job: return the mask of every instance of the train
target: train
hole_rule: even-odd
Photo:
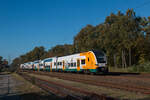
[[[32,62],[28,62],[20,65],[20,69],[25,70],[43,71],[54,72],[67,72],[88,73],[101,73],[99,72],[107,73],[108,71],[108,69],[106,55],[104,52],[100,51],[88,51],[86,52],[78,53],[70,55],[57,57],[53,57],[47,58],[43,60],[37,60]]]

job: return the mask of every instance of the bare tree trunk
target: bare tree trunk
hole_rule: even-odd
[[[125,69],[127,66],[126,59],[125,52],[124,50],[124,63]]]
[[[133,65],[132,64],[131,52],[131,48],[129,48],[129,66]]]
[[[122,51],[122,67],[125,68],[126,68],[127,64],[126,63],[125,51],[123,49]]]
[[[114,54],[114,66],[117,67],[116,60],[116,54]]]
[[[124,60],[123,53],[123,49],[122,51],[122,68],[124,68],[124,61],[123,58]]]

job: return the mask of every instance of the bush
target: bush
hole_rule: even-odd
[[[133,72],[150,72],[150,62],[145,62],[145,63],[138,65],[136,65],[132,66],[132,68],[128,71]]]

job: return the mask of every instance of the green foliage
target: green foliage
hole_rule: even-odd
[[[47,53],[47,56],[50,57],[59,56],[63,56],[68,55],[73,53],[73,46],[68,44],[63,44],[65,45],[56,45],[56,46],[51,48]]]
[[[11,63],[11,67],[10,70],[13,71],[18,70],[20,65],[20,64],[33,61],[37,60],[41,60],[49,57],[59,56],[68,55],[73,53],[73,46],[71,45],[66,44],[64,45],[57,45],[49,50],[50,51],[45,51],[44,47],[43,46],[39,47],[36,47],[32,50],[23,55],[21,55],[21,56],[14,59],[12,65]]]
[[[111,66],[120,66],[122,65],[124,67],[130,66],[134,64],[138,64],[138,61],[140,58],[141,53],[146,54],[148,53],[148,48],[146,48],[145,44],[147,40],[145,38],[143,29],[147,24],[147,19],[141,17],[137,17],[133,9],[128,9],[126,12],[126,14],[121,13],[121,11],[117,11],[119,12],[116,14],[111,13],[110,16],[107,16],[104,23],[96,26],[87,25],[85,28],[81,29],[81,31],[75,36],[74,40],[74,44],[75,52],[81,52],[91,50],[102,50],[106,51],[108,63]],[[142,50],[139,49],[142,47]],[[145,58],[148,59],[148,58],[149,57]]]
[[[3,57],[1,55],[0,57],[0,61],[2,61]]]
[[[144,58],[145,54],[141,54],[139,57],[139,64],[144,64],[145,62],[145,56]]]
[[[145,62],[145,63],[137,65],[131,66],[131,69],[128,71],[133,72],[150,72],[150,62]]]
[[[90,50],[96,48],[96,43],[95,45],[96,41],[96,35],[93,31],[95,30],[93,26],[91,25],[87,25],[85,28],[81,29],[81,30],[74,38],[74,45],[73,43],[74,47],[74,52],[82,52]]]
[[[8,67],[8,62],[5,58],[4,60],[2,56],[0,56],[0,72],[3,71],[4,71],[8,70],[9,66]]]
[[[34,49],[23,55],[21,55],[21,56],[14,59],[12,65],[11,63],[11,67],[10,70],[13,71],[17,70],[19,68],[20,64],[25,63],[31,61],[39,60],[43,58],[43,57],[46,53],[45,49],[42,45],[41,47],[35,47]]]

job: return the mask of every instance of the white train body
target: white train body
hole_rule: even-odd
[[[107,66],[106,65],[107,63],[105,54],[102,52],[93,51],[89,51],[87,52],[81,53],[69,55],[68,56],[56,57],[47,58],[43,60],[38,60],[33,62],[33,64],[30,62],[26,64],[25,62],[25,66],[29,69],[33,68],[35,70],[53,71],[60,71],[77,72],[90,72],[94,73],[99,72],[107,72],[108,70]],[[33,67],[30,66],[32,65]],[[23,68],[22,66],[21,68]]]

